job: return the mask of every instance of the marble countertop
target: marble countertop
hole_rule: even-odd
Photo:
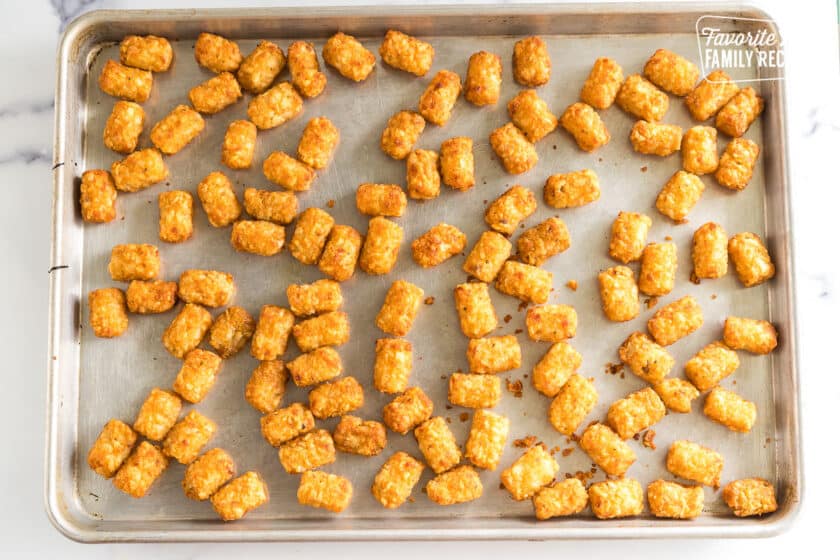
[[[124,0],[33,0],[26,2],[0,1],[10,27],[0,36],[0,66],[4,69],[6,86],[0,89],[0,181],[5,198],[0,208],[0,254],[7,255],[0,279],[0,293],[5,294],[5,319],[0,322],[0,338],[4,346],[4,386],[0,394],[0,425],[6,426],[0,479],[2,547],[5,557],[111,558],[115,557],[212,558],[240,555],[273,557],[304,554],[313,558],[343,556],[425,558],[437,554],[488,557],[575,555],[634,557],[679,554],[680,558],[736,557],[788,558],[795,554],[815,555],[833,544],[835,503],[840,495],[836,485],[836,426],[830,414],[840,405],[840,376],[836,370],[833,325],[839,316],[840,260],[832,243],[840,198],[835,161],[840,151],[840,70],[838,66],[838,19],[834,0],[814,2],[754,1],[779,22],[786,49],[789,145],[793,195],[794,237],[801,361],[802,408],[804,416],[805,482],[804,505],[792,529],[777,538],[760,540],[521,543],[384,543],[126,545],[85,546],[67,540],[51,527],[43,509],[44,410],[52,150],[56,43],[64,25],[83,12],[103,8],[165,8],[194,7],[198,4],[182,0],[147,0],[141,3]],[[205,7],[280,6],[286,2],[204,0]],[[353,4],[337,1],[306,4]],[[707,2],[709,12],[714,13],[714,2]],[[393,0],[389,4],[409,3]]]

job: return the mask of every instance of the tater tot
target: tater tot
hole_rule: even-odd
[[[678,223],[684,222],[690,211],[699,200],[705,188],[704,184],[697,175],[680,170],[673,175],[658,194],[655,205],[659,212]]]
[[[424,466],[421,462],[404,452],[398,451],[391,456],[382,466],[375,476],[371,489],[374,498],[384,507],[390,509],[398,508],[408,500],[415,485],[419,482]]]
[[[185,105],[179,105],[151,128],[150,138],[155,147],[159,149],[163,154],[170,155],[177,153],[185,147],[203,131],[205,126],[204,120],[198,112]]]
[[[99,87],[106,94],[126,100],[138,103],[142,103],[148,100],[153,84],[153,77],[151,72],[123,65],[113,60],[108,60],[103,67],[98,80]]]
[[[727,146],[720,160],[720,164],[715,174],[715,178],[720,185],[729,189],[739,191],[745,189],[752,177],[760,150],[758,145],[749,139],[741,138],[734,138]]]
[[[322,313],[336,311],[344,304],[340,284],[332,280],[322,279],[309,284],[290,284],[286,290],[287,298],[292,313],[299,317],[306,317]]]
[[[495,286],[498,291],[517,298],[526,303],[542,304],[547,302],[549,294],[552,288],[553,274],[540,268],[514,261],[509,260],[504,263],[497,276]]]
[[[633,516],[641,514],[644,508],[643,497],[643,489],[637,480],[629,478],[623,478],[616,480],[608,480],[592,484],[588,489],[590,504],[593,514],[599,519],[612,519]]]
[[[492,375],[474,374],[454,373],[449,377],[448,396],[449,403],[453,405],[476,409],[483,408],[493,408],[498,404],[502,397],[501,379],[497,376]]]
[[[334,281],[343,282],[350,279],[354,274],[363,241],[361,234],[349,225],[334,225],[330,232],[318,263],[319,270]]]
[[[502,79],[502,67],[500,57],[496,54],[485,51],[480,51],[471,55],[468,62],[467,74],[464,83],[464,96],[466,100],[477,106],[493,105],[497,103],[499,99]]]
[[[686,58],[666,49],[658,49],[647,61],[644,67],[644,76],[657,86],[669,93],[679,96],[685,96],[693,90],[699,76],[699,70],[697,66]]]
[[[282,466],[288,474],[298,474],[333,463],[337,459],[333,440],[329,431],[322,429],[316,429],[300,436],[284,444],[280,447],[278,455]]]
[[[219,354],[224,359],[231,357],[240,351],[252,337],[255,330],[255,322],[245,309],[237,306],[231,306],[216,318],[209,332],[208,342]]]
[[[640,259],[646,244],[648,233],[652,225],[652,220],[645,214],[621,211],[611,226],[611,235],[609,249],[609,256],[625,264]]]
[[[716,422],[725,426],[733,431],[747,433],[751,430],[755,422],[757,413],[756,405],[752,402],[745,399],[736,393],[716,386],[710,392],[705,401],[703,409],[704,415]]]
[[[215,114],[235,103],[242,97],[240,86],[234,75],[229,72],[223,72],[191,89],[188,94],[189,99],[196,111],[205,114]]]
[[[136,432],[152,441],[161,441],[176,422],[182,406],[181,399],[173,393],[155,387],[150,392],[138,411],[133,427]]]
[[[458,313],[460,326],[464,335],[472,339],[480,338],[488,334],[498,326],[498,319],[491,300],[487,284],[482,282],[469,282],[455,286],[454,293],[455,305]]]
[[[438,416],[428,419],[413,431],[419,448],[425,459],[428,466],[437,474],[444,472],[457,465],[461,459],[461,451],[452,433],[443,417]]]
[[[365,80],[373,70],[376,62],[374,54],[366,48],[353,36],[338,32],[327,40],[322,51],[322,55],[326,64],[333,67],[344,77],[357,82]]]
[[[580,149],[587,152],[591,152],[608,143],[610,139],[610,134],[597,112],[590,106],[584,103],[576,102],[571,105],[565,110],[560,119],[561,126],[573,136]]]
[[[382,416],[385,424],[393,431],[403,435],[431,417],[434,408],[433,401],[418,387],[411,387],[395,398],[383,408]]]
[[[155,149],[150,148],[133,152],[120,161],[115,161],[111,166],[111,173],[116,189],[123,192],[137,192],[165,180],[168,176],[168,170],[159,151]]]
[[[257,129],[255,125],[249,121],[245,120],[235,120],[230,123],[225,134],[222,145],[222,153],[221,160],[224,165],[231,169],[247,169],[251,167],[253,160],[255,150],[257,134]]]
[[[467,242],[466,235],[456,227],[445,223],[440,223],[430,229],[412,242],[411,246],[413,260],[423,268],[430,268],[440,264],[464,250]]]
[[[309,394],[310,409],[316,418],[321,419],[344,415],[357,409],[364,405],[364,396],[363,389],[359,382],[353,377],[348,376],[337,380],[324,383],[311,390]]]
[[[732,481],[723,488],[723,499],[732,510],[735,516],[744,517],[762,515],[776,511],[778,507],[773,486],[769,481],[759,478],[752,478]]]
[[[634,125],[630,133],[630,140],[634,150],[639,153],[664,157],[680,150],[682,139],[682,128],[679,126],[639,120]]]
[[[582,357],[568,342],[558,342],[553,344],[534,367],[532,373],[532,384],[539,392],[548,397],[555,397],[571,375],[575,373],[582,364]]]
[[[538,155],[535,147],[513,123],[508,123],[492,132],[490,136],[490,143],[494,152],[501,161],[507,172],[511,174],[520,174],[529,170],[538,163]]]
[[[297,198],[292,192],[282,191],[259,190],[251,187],[245,189],[243,199],[245,211],[256,219],[270,221],[279,224],[288,224],[297,216],[298,204]]]
[[[122,244],[113,246],[108,265],[108,270],[112,279],[116,281],[147,280],[155,279],[160,274],[161,262],[158,247],[150,244]]]
[[[651,335],[660,346],[668,346],[697,330],[703,323],[703,317],[702,310],[696,300],[691,296],[685,296],[661,308],[649,319],[647,326]]]
[[[705,121],[717,113],[740,89],[723,70],[717,70],[712,72],[697,85],[685,98],[685,104],[694,119],[698,121]]]
[[[178,297],[185,302],[203,305],[210,307],[219,307],[227,305],[231,300],[235,292],[234,278],[231,274],[219,271],[190,269],[185,271],[179,276],[178,287]]]
[[[248,471],[239,477],[232,480],[211,496],[210,500],[213,508],[223,521],[231,521],[241,519],[249,512],[268,502],[269,498],[268,486],[259,474],[253,471]]]
[[[386,127],[383,131],[380,140],[380,147],[384,153],[397,160],[405,159],[410,153],[425,127],[425,120],[420,114],[412,111],[400,111],[389,118]]]
[[[558,481],[541,488],[532,498],[536,519],[545,520],[556,517],[573,515],[582,511],[586,508],[589,500],[587,490],[578,478],[572,477],[562,481]]]
[[[733,350],[744,350],[756,354],[768,354],[778,345],[778,336],[775,328],[769,321],[730,316],[725,319],[723,334],[724,343]]]
[[[119,490],[135,498],[141,498],[146,495],[152,485],[168,466],[168,460],[158,447],[144,440],[135,448],[133,452],[124,462],[112,480],[115,487]]]
[[[313,44],[305,41],[295,41],[288,47],[288,65],[293,86],[305,98],[314,98],[321,94],[326,86],[327,78],[325,74],[321,72],[316,52]]]
[[[469,340],[466,354],[471,372],[486,374],[493,374],[515,369],[521,366],[521,348],[515,335],[506,335],[483,338],[473,338]]]
[[[517,255],[522,262],[534,266],[540,266],[549,258],[567,250],[571,243],[568,229],[563,221],[556,217],[552,217],[533,227],[528,229],[521,234],[517,241]]]
[[[583,206],[599,199],[600,195],[600,187],[597,175],[590,169],[583,170],[567,173],[554,174],[548,177],[544,186],[544,200],[546,204],[554,208],[570,208]]]
[[[209,311],[198,305],[187,303],[172,321],[164,332],[162,338],[163,345],[172,355],[178,358],[182,358],[191,350],[199,345],[212,324],[213,319]]]
[[[493,281],[511,254],[512,245],[503,235],[492,231],[483,232],[464,262],[463,270],[475,278],[488,283]]]
[[[653,84],[638,74],[633,74],[627,78],[621,86],[616,96],[615,101],[621,109],[630,114],[649,122],[661,121],[667,111],[669,104],[668,96]]]
[[[298,387],[308,387],[334,378],[341,374],[343,367],[340,356],[332,347],[323,347],[299,356],[287,364],[292,379]]]
[[[230,239],[232,247],[238,251],[264,256],[271,256],[281,252],[285,242],[285,230],[282,226],[269,221],[257,220],[241,220],[234,223]]]
[[[500,462],[508,435],[511,421],[506,417],[480,408],[474,413],[471,427],[465,449],[465,457],[476,467],[488,470],[495,470]]]
[[[216,73],[227,72],[235,72],[239,67],[243,59],[239,47],[235,42],[215,34],[207,33],[201,33],[197,39],[194,48],[195,59],[199,65]]]
[[[767,281],[775,276],[775,267],[767,249],[758,235],[748,232],[743,232],[735,235],[728,241],[728,253],[734,265],[737,276],[745,287],[751,287]]]
[[[635,453],[630,446],[626,443],[609,427],[600,423],[594,423],[585,429],[579,441],[580,446],[587,455],[607,474],[613,476],[623,476],[637,458]]]
[[[390,29],[386,33],[379,50],[380,55],[385,63],[397,69],[419,76],[423,76],[428,72],[432,65],[435,53],[433,46],[429,43],[396,30]]]
[[[350,480],[341,476],[320,471],[308,471],[302,474],[296,496],[299,504],[327,510],[338,514],[348,507],[352,498],[353,488]]]
[[[691,402],[699,396],[699,391],[687,380],[676,378],[667,378],[657,383],[653,387],[662,400],[668,410],[679,413],[687,413],[691,412]]]
[[[621,322],[632,320],[640,313],[640,306],[638,288],[633,271],[627,266],[615,266],[603,271],[598,274],[599,290],[601,298],[602,309],[605,315],[610,321]]]
[[[145,112],[139,104],[127,101],[117,101],[114,106],[106,122],[103,132],[103,141],[106,147],[118,153],[129,154],[135,150],[145,122]]]
[[[650,510],[655,517],[677,519],[692,519],[697,517],[701,514],[704,503],[704,494],[702,486],[687,486],[677,483],[660,479],[649,484],[647,488],[647,497]]]
[[[532,191],[520,185],[514,185],[490,204],[487,208],[484,215],[486,223],[493,229],[503,234],[511,235],[521,222],[536,211],[537,207],[536,198]]]
[[[126,291],[126,303],[130,312],[141,314],[153,314],[166,312],[175,305],[177,297],[177,282],[156,281],[132,281]]]
[[[242,209],[229,179],[222,172],[212,172],[201,181],[197,188],[197,194],[210,224],[214,227],[226,227],[238,219],[241,214]]]
[[[316,264],[320,258],[328,237],[334,225],[334,220],[327,212],[315,207],[303,211],[298,218],[289,246],[289,250],[292,256],[303,264]]]
[[[212,495],[235,475],[235,464],[233,458],[224,450],[220,448],[215,448],[206,452],[187,466],[182,483],[182,487],[186,496],[194,500],[206,500]]]
[[[442,142],[440,150],[440,172],[443,183],[456,190],[463,191],[471,189],[475,184],[475,173],[472,138],[466,137],[455,137]]]
[[[713,173],[718,169],[719,161],[717,149],[717,130],[712,127],[704,126],[694,126],[686,131],[682,143],[682,164],[685,171],[698,175]]]
[[[521,85],[531,87],[538,87],[548,83],[551,73],[551,62],[546,44],[540,36],[531,36],[520,40],[514,44],[513,57],[513,71],[515,80]]]
[[[119,420],[111,419],[104,426],[87,455],[87,465],[103,478],[112,478],[117,471],[130,454],[138,436],[131,427]]]
[[[736,352],[730,349],[720,341],[716,341],[705,346],[684,364],[686,376],[699,391],[706,391],[714,387],[721,381],[733,373],[739,366],[740,362]]]
[[[406,178],[407,192],[409,197],[416,200],[430,200],[436,198],[440,195],[440,189],[441,179],[438,167],[439,158],[437,152],[429,150],[413,150],[406,159]]]
[[[764,101],[752,87],[746,87],[737,92],[716,115],[715,125],[719,131],[733,137],[740,137],[744,135],[754,120],[764,111]]]
[[[126,311],[126,299],[124,293],[119,288],[105,288],[91,291],[88,296],[89,322],[95,336],[103,338],[111,338],[121,336],[128,327],[128,317]]]
[[[269,41],[260,41],[253,51],[243,60],[236,73],[236,78],[243,89],[255,95],[263,93],[271,86],[275,79],[286,66],[286,58],[279,46]]]
[[[279,151],[275,151],[270,154],[263,163],[263,174],[270,181],[286,189],[297,192],[300,192],[309,190],[316,176],[314,169],[283,152]]]
[[[170,430],[162,444],[162,452],[182,464],[189,464],[197,458],[202,447],[207,444],[216,432],[217,426],[215,422],[193,409]]]
[[[222,364],[221,358],[216,354],[212,352],[196,348],[190,351],[184,356],[184,360],[173,384],[173,390],[183,399],[191,403],[197,403],[204,399],[212,388],[216,380]]]
[[[728,268],[728,237],[723,227],[713,222],[708,222],[699,227],[693,235],[692,249],[693,273],[697,279],[711,279],[720,278],[726,275]]]
[[[303,100],[292,85],[287,82],[281,82],[263,93],[253,98],[248,106],[247,114],[250,119],[259,129],[264,130],[277,127],[294,118],[303,111]]]
[[[629,439],[641,431],[651,427],[665,416],[666,408],[657,394],[652,388],[646,387],[612,403],[608,410],[607,417],[607,423],[618,435],[623,440]]]
[[[360,418],[349,415],[344,415],[334,429],[333,438],[337,450],[364,456],[376,456],[385,448],[387,442],[386,429],[382,423],[372,420],[364,421]]]
[[[276,360],[261,361],[253,371],[248,381],[244,392],[246,401],[257,410],[264,414],[274,411],[279,407],[285,394],[285,388],[288,377],[287,371],[282,361]]]
[[[178,243],[188,240],[193,235],[193,199],[190,193],[186,191],[175,190],[161,193],[158,198],[158,203],[160,216],[159,221],[159,237],[162,241],[170,243]]]
[[[598,395],[592,379],[587,379],[573,372],[551,402],[548,413],[550,423],[560,433],[567,436],[571,436],[581,424],[597,403]]]
[[[595,61],[586,81],[582,87],[580,94],[580,100],[596,109],[604,110],[608,108],[614,103],[616,96],[624,81],[623,71],[620,65],[612,58],[601,57]]]
[[[535,90],[525,90],[518,94],[508,102],[507,108],[509,116],[513,124],[523,133],[529,142],[534,143],[539,141],[553,131],[558,125],[558,119],[549,109],[547,103],[539,97]]]
[[[173,50],[169,41],[165,38],[152,35],[141,36],[128,35],[120,43],[120,59],[124,65],[154,72],[164,72],[168,70],[173,59]]]
[[[667,454],[666,463],[667,470],[678,477],[693,481],[717,489],[720,484],[720,478],[724,462],[722,455],[708,448],[687,440],[677,440],[671,445]]]
[[[88,170],[83,173],[80,188],[80,201],[82,220],[89,223],[106,223],[112,221],[116,218],[116,206],[117,192],[113,181],[109,173],[104,170]]]
[[[633,373],[645,381],[654,385],[662,381],[670,372],[676,362],[666,349],[656,343],[646,334],[636,331],[631,334],[623,343],[619,349],[619,356],[622,362],[628,365]]]
[[[642,253],[638,284],[639,291],[649,296],[665,296],[673,290],[676,278],[677,264],[677,248],[674,242],[663,242],[661,243],[651,243],[646,246]]]
[[[307,165],[315,169],[322,169],[326,168],[340,139],[340,133],[337,127],[326,117],[317,117],[308,122],[301,136],[297,149],[298,158]]]
[[[338,346],[347,342],[350,337],[350,325],[347,313],[339,311],[333,311],[305,320],[294,325],[292,332],[296,343],[302,352],[309,352],[323,346]]]
[[[461,80],[457,73],[446,70],[440,70],[433,78],[419,99],[418,111],[427,121],[443,127],[449,120],[456,102],[461,92]]]
[[[542,443],[531,448],[523,454],[508,468],[501,473],[501,482],[515,500],[519,501],[531,498],[539,489],[552,481],[560,468],[558,464]]]
[[[310,410],[304,405],[300,403],[293,403],[292,405],[267,413],[260,421],[262,435],[267,442],[274,447],[278,447],[314,429],[315,425],[315,420]]]
[[[425,490],[430,500],[440,505],[452,505],[471,501],[480,498],[483,492],[483,487],[479,476],[473,467],[464,465],[438,475],[427,483]]]
[[[419,310],[424,293],[422,289],[412,283],[402,280],[393,282],[385,296],[383,304],[378,313],[375,321],[378,328],[385,332],[394,336],[406,336],[410,330]]]
[[[405,193],[399,185],[393,184],[364,183],[358,186],[356,193],[356,206],[360,213],[371,216],[382,216],[397,217],[402,216],[407,205],[407,201]]]
[[[380,216],[376,216],[369,221],[368,231],[364,240],[359,259],[359,265],[365,273],[380,275],[389,273],[395,265],[399,254],[399,249],[404,235],[402,227],[392,221]]]
[[[375,347],[374,377],[374,387],[378,390],[385,393],[400,393],[407,389],[412,369],[413,352],[411,343],[407,340],[386,338],[387,339],[377,339]]]
[[[572,306],[559,304],[533,306],[526,311],[526,326],[529,337],[534,341],[560,342],[569,338],[573,338],[576,334],[578,319],[576,311]]]

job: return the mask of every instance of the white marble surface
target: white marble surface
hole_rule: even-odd
[[[4,455],[0,468],[0,528],[2,557],[167,558],[306,555],[310,557],[360,556],[380,558],[397,554],[405,558],[479,554],[483,557],[580,555],[629,557],[678,554],[682,558],[746,556],[780,559],[795,554],[834,555],[835,504],[840,496],[836,481],[836,422],[832,414],[840,404],[840,383],[834,326],[840,313],[837,301],[840,276],[834,227],[840,199],[835,161],[840,153],[840,128],[837,17],[835,1],[806,2],[756,1],[779,22],[786,44],[790,158],[794,199],[794,220],[805,459],[804,506],[792,530],[776,538],[757,541],[656,541],[532,543],[358,543],[276,544],[116,545],[84,546],[67,540],[51,527],[43,511],[43,447],[49,247],[55,50],[60,31],[67,22],[84,11],[101,8],[154,7],[193,7],[198,4],[181,0],[116,1],[0,0],[0,13],[5,14],[6,28],[0,38],[0,67],[4,68],[5,87],[0,88],[0,187],[4,196],[0,211],[0,254],[5,255],[0,282],[4,302],[0,333],[3,349],[3,387],[0,391],[0,425],[4,426]],[[202,7],[236,6],[238,1],[202,1]],[[285,3],[252,1],[240,4],[273,6]]]

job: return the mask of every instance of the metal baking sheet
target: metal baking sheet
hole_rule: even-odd
[[[772,535],[787,526],[797,510],[801,492],[793,287],[785,148],[783,81],[761,81],[756,86],[767,101],[765,115],[747,133],[763,150],[749,189],[733,195],[704,176],[707,189],[687,224],[675,226],[652,207],[658,190],[680,165],[679,153],[663,159],[635,154],[626,139],[634,120],[614,106],[602,114],[613,140],[594,154],[581,153],[566,132],[556,131],[536,145],[541,162],[524,176],[507,176],[489,148],[488,133],[507,121],[505,103],[520,89],[511,78],[511,51],[516,39],[538,32],[547,41],[553,65],[552,80],[539,92],[557,115],[574,100],[596,56],[615,57],[628,74],[639,71],[655,48],[668,48],[698,61],[694,23],[704,12],[699,6],[565,6],[405,7],[184,11],[92,12],[68,26],[59,53],[49,375],[46,504],[51,520],[67,536],[82,541],[404,539],[522,539]],[[420,285],[436,301],[423,307],[410,335],[416,353],[412,381],[426,390],[463,445],[470,423],[461,419],[465,409],[446,407],[447,375],[466,368],[466,339],[459,330],[451,289],[465,279],[462,255],[428,271],[412,263],[408,243],[441,220],[458,226],[468,235],[470,248],[484,228],[484,206],[516,182],[541,193],[547,175],[584,168],[594,169],[602,181],[602,199],[585,208],[556,211],[541,202],[527,227],[558,214],[571,229],[572,248],[544,265],[555,274],[550,302],[574,304],[581,321],[573,344],[585,356],[581,373],[594,378],[600,401],[588,420],[603,419],[610,402],[644,386],[637,377],[605,374],[605,364],[617,361],[616,349],[630,332],[642,329],[655,309],[645,309],[634,322],[610,324],[600,311],[596,272],[614,264],[607,255],[609,225],[619,210],[643,211],[653,218],[650,241],[673,237],[679,252],[678,286],[656,308],[687,294],[697,297],[706,319],[701,330],[669,348],[680,365],[705,344],[721,337],[722,320],[729,314],[769,318],[779,327],[781,346],[768,358],[740,353],[741,368],[723,383],[758,404],[758,420],[750,435],[735,434],[703,417],[699,398],[690,415],[670,414],[656,426],[656,451],[630,440],[639,458],[628,474],[645,485],[656,478],[672,479],[663,463],[670,442],[686,437],[718,449],[726,458],[723,481],[750,476],[766,477],[776,485],[780,511],[761,519],[734,519],[717,493],[707,488],[705,514],[692,522],[657,520],[648,515],[606,523],[589,515],[535,522],[530,502],[515,502],[499,486],[500,471],[522,453],[511,442],[532,434],[551,447],[573,447],[546,422],[549,400],[533,390],[528,373],[549,345],[528,341],[518,301],[494,291],[491,296],[501,321],[498,334],[518,333],[523,347],[523,368],[501,376],[525,384],[521,399],[506,391],[498,410],[513,420],[509,442],[499,470],[481,473],[485,495],[475,502],[443,508],[430,502],[420,490],[431,477],[427,468],[412,502],[395,511],[383,510],[368,492],[374,473],[396,449],[419,454],[413,437],[390,433],[387,451],[371,459],[342,454],[326,470],[351,478],[356,492],[350,508],[338,516],[296,504],[297,479],[281,470],[276,453],[259,435],[259,414],[243,400],[244,385],[257,362],[245,351],[227,361],[212,393],[196,407],[220,425],[212,444],[231,451],[241,472],[254,468],[267,479],[272,501],[232,525],[220,522],[208,503],[186,500],[180,488],[184,467],[173,463],[144,500],[128,498],[86,467],[86,453],[105,421],[114,416],[130,423],[150,388],[170,386],[180,365],[158,341],[176,310],[160,316],[131,316],[129,331],[118,340],[95,339],[87,325],[86,293],[112,284],[106,269],[112,245],[143,241],[160,246],[167,280],[188,268],[217,268],[234,274],[238,288],[235,302],[256,316],[262,303],[286,305],[285,286],[319,278],[318,268],[301,265],[286,253],[270,258],[236,253],[229,244],[229,230],[211,228],[200,208],[195,212],[195,236],[186,244],[168,245],[157,240],[157,196],[166,189],[194,189],[211,170],[223,170],[241,193],[246,185],[270,189],[259,164],[273,150],[293,151],[308,119],[325,114],[341,128],[341,144],[329,168],[320,172],[312,190],[300,196],[301,207],[327,207],[336,220],[365,232],[367,220],[355,210],[354,192],[360,182],[404,182],[404,162],[390,160],[377,145],[389,115],[414,106],[433,73],[446,67],[464,76],[469,55],[480,48],[501,54],[505,77],[499,105],[478,109],[461,98],[447,127],[428,125],[417,145],[436,150],[444,139],[463,134],[475,138],[477,187],[463,194],[444,187],[441,198],[423,204],[412,201],[400,222],[407,234],[396,269],[385,278],[359,272],[342,286],[353,329],[351,341],[339,349],[347,372],[367,385],[363,417],[378,418],[389,397],[371,388],[376,329],[372,322],[390,282],[400,277]],[[207,120],[205,132],[182,152],[167,159],[170,179],[141,193],[120,195],[118,220],[108,225],[82,225],[77,205],[79,179],[84,169],[108,168],[118,156],[102,147],[101,132],[114,101],[99,90],[95,79],[106,59],[119,57],[116,42],[128,33],[162,35],[174,40],[175,61],[170,72],[156,75],[141,145],[149,146],[148,129],[209,75],[194,62],[191,46],[201,30],[236,38],[245,54],[262,38],[275,40],[284,48],[294,39],[307,38],[320,50],[325,38],[339,29],[358,36],[374,53],[388,28],[397,28],[429,40],[437,50],[432,72],[422,80],[379,63],[368,81],[354,85],[327,67],[328,87],[295,121],[259,134],[255,165],[250,171],[229,171],[220,165],[220,142],[229,121],[245,117],[249,97]],[[747,291],[731,273],[721,280],[690,283],[690,239],[695,228],[709,219],[721,222],[728,232],[755,231],[767,240],[778,269],[775,280]],[[561,475],[589,470],[592,462],[577,447],[567,458],[557,454]],[[679,99],[672,97],[666,121],[687,127],[693,124]],[[719,8],[717,15],[765,17],[753,9]],[[285,402],[306,401],[306,392],[290,385]],[[569,279],[579,282],[577,292],[564,287]]]

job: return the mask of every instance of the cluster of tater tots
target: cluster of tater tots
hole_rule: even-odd
[[[419,453],[388,453],[371,483],[370,493],[386,509],[408,503],[427,466],[432,475],[423,492],[435,504],[450,505],[476,500],[485,492],[480,471],[500,471],[501,485],[515,501],[531,500],[538,520],[578,514],[588,507],[599,520],[641,515],[646,505],[655,517],[690,519],[702,514],[705,486],[720,487],[724,459],[718,452],[687,439],[671,443],[665,467],[678,481],[658,479],[646,487],[627,475],[638,458],[628,441],[651,429],[670,412],[686,414],[704,392],[703,415],[732,431],[750,433],[758,413],[754,403],[720,384],[739,369],[739,351],[766,355],[777,346],[777,332],[767,320],[727,316],[720,339],[701,347],[684,365],[685,379],[673,375],[676,362],[667,348],[701,328],[704,312],[692,295],[681,295],[651,314],[646,332],[632,331],[617,350],[621,362],[648,386],[610,404],[604,418],[590,418],[599,400],[595,379],[580,372],[584,359],[572,344],[580,322],[574,306],[550,302],[554,277],[543,265],[571,247],[571,233],[560,215],[529,224],[540,203],[532,189],[516,183],[484,208],[485,231],[472,241],[456,226],[441,221],[408,243],[414,264],[428,270],[462,254],[467,281],[454,286],[454,299],[468,370],[446,372],[448,406],[473,410],[468,439],[460,443],[412,373],[415,356],[409,337],[426,295],[422,287],[399,277],[387,280],[374,321],[382,336],[373,342],[372,388],[345,372],[339,348],[351,340],[351,319],[344,310],[343,286],[357,271],[380,277],[392,273],[405,240],[399,220],[415,205],[441,196],[441,184],[461,193],[476,186],[474,139],[460,135],[443,140],[437,151],[416,147],[427,126],[443,127],[456,116],[459,97],[480,108],[499,104],[504,70],[500,54],[480,50],[468,57],[465,77],[445,68],[432,73],[418,102],[387,117],[379,148],[393,160],[405,160],[405,185],[369,182],[357,186],[355,208],[369,221],[365,234],[338,222],[323,208],[299,208],[299,194],[312,188],[340,145],[340,130],[326,115],[307,122],[294,154],[274,150],[262,163],[263,177],[278,188],[245,188],[241,199],[225,171],[213,171],[194,190],[212,228],[229,229],[232,249],[269,258],[286,249],[300,264],[317,266],[324,279],[286,286],[288,308],[265,303],[255,316],[236,304],[234,275],[218,270],[185,269],[176,281],[165,281],[159,248],[148,243],[114,245],[107,268],[112,280],[128,286],[96,289],[88,295],[89,325],[97,337],[119,337],[128,330],[130,314],[162,314],[179,307],[162,334],[161,344],[182,363],[169,388],[152,388],[131,426],[116,418],[108,421],[88,454],[88,466],[131,497],[144,497],[172,459],[186,466],[182,486],[188,499],[209,501],[223,521],[239,519],[269,500],[268,486],[257,471],[238,475],[232,455],[220,448],[205,450],[219,426],[196,408],[212,389],[225,361],[247,348],[256,363],[245,386],[244,400],[260,414],[259,430],[285,472],[298,478],[298,502],[339,514],[349,506],[355,492],[350,479],[328,471],[340,452],[374,459],[387,450],[389,433],[414,436]],[[705,189],[701,175],[713,175],[720,186],[737,191],[746,189],[758,160],[759,146],[742,136],[763,110],[763,101],[751,87],[740,88],[721,70],[701,79],[694,63],[664,48],[653,53],[640,74],[627,75],[612,58],[597,58],[578,97],[557,115],[537,89],[550,82],[552,66],[547,43],[535,35],[515,42],[512,51],[513,79],[524,88],[506,103],[509,120],[486,139],[502,168],[510,175],[524,174],[538,163],[536,144],[560,126],[585,153],[597,150],[612,139],[600,114],[614,104],[636,120],[629,141],[639,154],[665,157],[681,151],[681,165],[656,196],[655,208],[672,223],[684,223]],[[188,91],[189,104],[180,104],[148,129],[151,147],[141,147],[140,138],[147,125],[142,104],[150,98],[155,73],[169,70],[174,52],[166,38],[129,36],[120,43],[120,61],[107,60],[98,79],[101,90],[117,99],[103,132],[105,146],[125,157],[106,169],[87,170],[82,174],[80,196],[83,221],[102,223],[117,219],[117,195],[148,189],[169,177],[165,158],[182,151],[203,132],[205,121],[250,94],[246,119],[229,122],[221,148],[221,165],[232,171],[252,168],[259,132],[281,126],[302,113],[304,103],[324,93],[327,81],[313,43],[294,41],[286,50],[263,40],[245,57],[234,40],[203,32],[194,43],[195,61],[212,76]],[[725,277],[730,260],[743,287],[756,286],[774,277],[774,264],[762,239],[750,231],[731,235],[712,221],[693,231],[690,272],[678,270],[678,244],[648,240],[654,217],[627,209],[613,220],[606,253],[618,263],[596,275],[604,317],[621,324],[641,314],[640,296],[670,297],[681,274],[695,282]],[[560,435],[572,440],[610,478],[587,485],[587,477],[557,477],[561,468],[547,444],[529,445],[512,464],[502,465],[512,420],[493,410],[503,398],[502,374],[523,367],[519,334],[494,335],[501,324],[491,298],[491,288],[521,301],[527,338],[546,349],[529,374],[534,390],[546,397],[545,419]],[[545,180],[542,199],[549,208],[570,212],[596,202],[602,195],[598,176],[590,169],[557,171]],[[383,63],[422,79],[432,71],[435,52],[430,42],[390,29],[378,49]],[[353,36],[338,32],[327,40],[321,53],[324,62],[352,83],[366,80],[374,70],[377,57]],[[160,242],[187,243],[193,235],[194,195],[186,190],[167,190],[158,196]],[[774,486],[763,479],[748,478],[726,484],[722,497],[737,516],[761,515],[776,510]],[[664,122],[672,96],[682,97],[697,125],[687,130]],[[389,396],[379,419],[356,416],[371,388]],[[307,402],[285,402],[288,381],[308,391]],[[719,157],[717,132],[732,138]],[[301,353],[286,360],[290,339]],[[332,431],[318,424],[335,417]],[[276,81],[288,66],[289,81]]]

